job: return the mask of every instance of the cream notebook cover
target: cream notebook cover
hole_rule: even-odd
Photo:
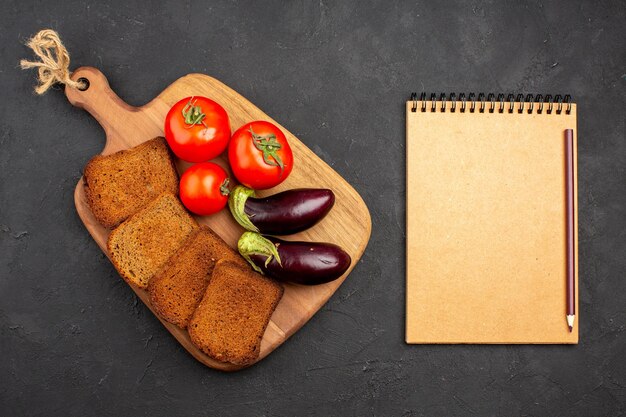
[[[565,129],[574,128],[574,184],[577,191],[577,141],[576,104],[536,101],[529,95],[526,101],[456,101],[426,100],[423,96],[406,103],[407,211],[406,342],[436,344],[477,343],[578,343],[578,236],[577,195],[575,190],[576,320],[571,334],[566,322],[566,208]]]

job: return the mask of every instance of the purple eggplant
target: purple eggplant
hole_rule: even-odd
[[[330,210],[333,206],[335,201],[334,193],[328,189],[293,189],[263,198],[255,198],[254,190],[241,186],[237,186],[230,192],[229,201],[229,208],[236,221],[243,227],[248,230],[265,234],[278,235],[290,235],[308,229],[321,220]]]
[[[240,253],[252,266],[256,271],[280,281],[306,285],[313,285],[326,283],[334,280],[342,276],[350,266],[351,259],[348,253],[338,246],[330,243],[285,241],[272,237],[266,237],[254,232],[244,232],[238,242],[238,249]]]

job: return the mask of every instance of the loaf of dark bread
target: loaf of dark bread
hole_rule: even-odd
[[[202,226],[190,234],[182,247],[169,259],[165,265],[150,281],[148,287],[151,304],[154,310],[161,318],[182,328],[186,328],[192,315],[204,295],[215,265],[220,259],[227,259],[247,267],[246,261],[207,226]]]
[[[111,260],[120,275],[128,282],[142,288],[147,288],[149,281],[178,249],[193,230],[198,227],[196,222],[186,211],[176,196],[170,193],[164,193],[121,224],[110,233],[107,245]]]
[[[157,137],[131,149],[104,156],[100,155],[96,156],[89,161],[84,170],[84,182],[87,201],[96,219],[104,226],[108,228],[114,227],[142,208],[164,191],[178,195],[178,175],[164,137]]]
[[[257,273],[247,266],[228,260],[219,260],[215,266],[204,296],[193,315],[187,328],[192,342],[209,356],[219,361],[242,365],[252,364],[259,356],[261,342],[270,318],[282,296],[284,289],[280,284]]]

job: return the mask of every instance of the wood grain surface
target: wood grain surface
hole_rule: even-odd
[[[371,221],[369,211],[359,194],[337,173],[291,133],[239,94],[217,80],[203,74],[190,74],[175,81],[153,100],[142,107],[132,107],[121,100],[110,88],[106,77],[97,69],[90,67],[80,67],[72,75],[72,79],[86,78],[90,86],[85,92],[66,87],[65,93],[70,103],[87,111],[99,122],[106,134],[106,144],[101,154],[108,154],[135,146],[154,137],[163,135],[164,118],[171,105],[186,96],[201,95],[210,98],[221,104],[228,112],[233,130],[246,123],[256,120],[266,120],[278,125],[286,135],[294,153],[294,169],[286,181],[273,189],[257,193],[262,196],[298,187],[331,188],[336,196],[335,206],[324,220],[309,230],[287,237],[288,240],[303,240],[333,242],[343,247],[352,256],[352,264],[348,271],[339,279],[330,283],[316,286],[285,285],[285,293],[273,315],[262,340],[259,360],[264,358],[304,325],[324,304],[342,283],[359,260],[368,242],[371,231]],[[110,231],[97,222],[90,210],[85,197],[82,178],[75,188],[75,203],[78,214],[95,241],[107,256],[106,243]],[[227,209],[214,215],[196,218],[199,223],[208,225],[230,245],[234,247],[243,230],[231,217]],[[163,324],[170,332],[197,360],[210,367],[226,371],[239,370],[241,366],[218,362],[205,355],[192,344],[186,331],[162,320]],[[147,291],[131,286],[138,297],[152,310]],[[223,156],[214,161],[228,170],[228,164]],[[181,161],[177,161],[178,171],[182,172],[190,165]]]

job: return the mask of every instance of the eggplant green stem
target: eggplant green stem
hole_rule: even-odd
[[[274,258],[282,267],[282,263],[277,249],[273,242],[258,233],[249,231],[243,233],[238,242],[238,251],[250,264],[254,270],[262,274],[264,274],[260,267],[255,264],[250,257],[252,255],[266,256],[265,266],[267,267]]]
[[[259,232],[259,229],[253,224],[248,216],[245,212],[245,204],[248,198],[255,196],[255,190],[239,185],[237,185],[230,193],[228,203],[231,213],[236,221],[245,229],[255,232]]]

